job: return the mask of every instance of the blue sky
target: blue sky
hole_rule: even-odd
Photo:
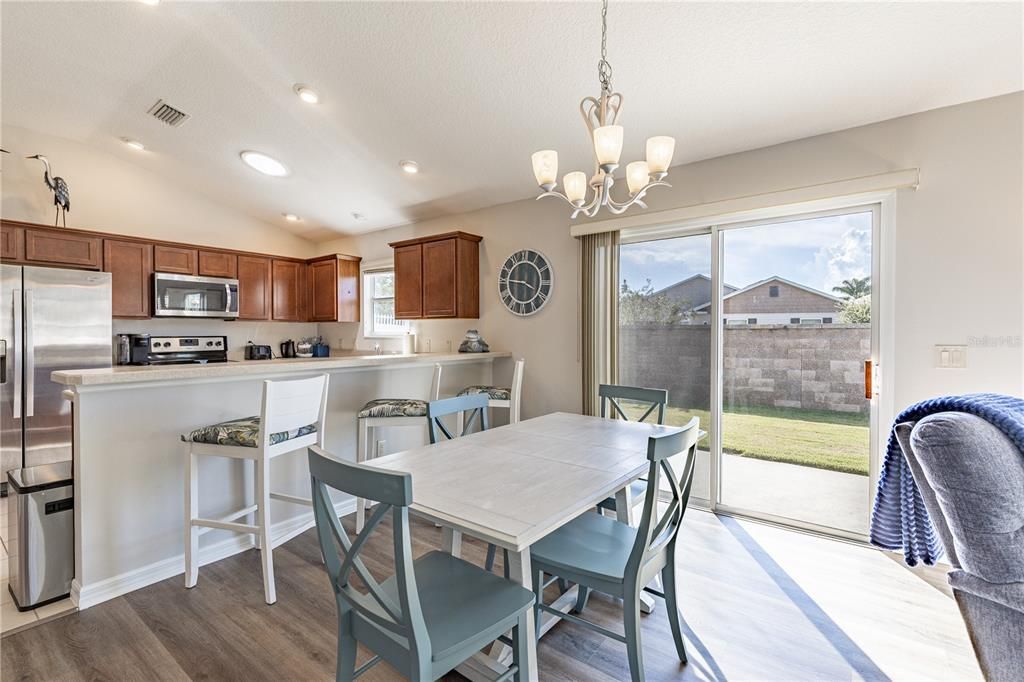
[[[871,213],[857,213],[724,231],[724,278],[728,284],[740,287],[776,275],[828,293],[845,278],[869,276],[871,267]],[[656,290],[698,273],[710,276],[711,256],[711,235],[698,236],[623,245],[620,254],[620,273],[632,288],[639,288],[649,278]]]

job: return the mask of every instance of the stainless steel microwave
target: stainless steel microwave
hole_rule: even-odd
[[[238,279],[159,273],[154,273],[154,315],[158,317],[193,317],[238,318]]]

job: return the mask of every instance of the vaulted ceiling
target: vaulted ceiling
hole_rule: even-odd
[[[152,6],[138,2],[2,3],[2,122],[90,144],[252,215],[318,240],[530,197],[536,190],[528,156],[538,148],[557,148],[561,154],[561,172],[591,169],[589,147],[577,108],[582,96],[598,94],[596,67],[600,34],[599,2],[544,2],[165,2]],[[698,160],[1019,90],[1022,86],[1022,5],[1018,3],[613,3],[609,10],[608,56],[614,70],[613,85],[625,96],[626,160],[642,158],[645,137],[666,133],[677,138],[675,163]],[[292,172],[287,178],[263,177],[238,162],[242,149],[258,149],[283,161]],[[192,116],[182,127],[170,128],[145,113],[160,98]],[[295,83],[308,83],[320,93],[321,104],[307,106],[291,90]],[[397,167],[401,158],[419,161],[422,173],[407,176]],[[144,142],[148,151],[136,153],[118,141],[124,136]],[[282,212],[300,214],[301,223],[283,223]]]

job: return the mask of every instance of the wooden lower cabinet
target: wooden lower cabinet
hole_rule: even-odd
[[[199,250],[198,255],[198,270],[200,276],[233,278],[237,278],[237,256],[231,253],[216,251]]]
[[[272,259],[272,319],[278,321],[305,321],[306,280],[305,273],[307,267],[305,263],[296,261]]]
[[[359,257],[333,255],[309,262],[309,320],[316,322],[359,322]]]
[[[154,248],[154,270],[157,272],[190,275],[196,275],[198,271],[198,251],[194,249],[157,245]]]
[[[271,320],[271,284],[272,278],[270,258],[239,255],[237,261],[237,268],[239,307],[239,320]]]
[[[103,262],[103,239],[79,234],[62,232],[58,229],[50,230],[26,229],[24,234],[25,246],[25,261],[30,263],[72,266],[87,269],[101,269]]]
[[[112,313],[114,318],[147,318],[151,317],[152,299],[153,245],[145,242],[127,241],[104,239],[103,244],[103,270],[112,274]]]

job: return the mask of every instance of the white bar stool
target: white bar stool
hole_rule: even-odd
[[[361,463],[381,455],[375,450],[375,427],[414,426],[424,431],[426,443],[427,407],[430,401],[438,400],[442,370],[442,365],[435,363],[429,396],[426,400],[397,398],[388,398],[371,400],[362,407],[357,414],[357,439],[356,462]],[[366,502],[363,498],[356,498],[356,533],[361,532],[364,525]]]
[[[489,396],[488,407],[509,409],[509,424],[514,424],[520,422],[521,395],[525,363],[525,359],[520,359],[515,362],[511,387],[502,387],[478,385],[466,387],[459,392],[457,396],[471,395],[485,393]],[[464,413],[460,412],[457,419],[459,434],[464,430]]]
[[[190,445],[186,459],[185,496],[185,586],[191,589],[198,583],[198,537],[212,528],[255,535],[261,554],[266,604],[273,604],[276,600],[270,529],[269,503],[271,499],[310,506],[311,499],[270,492],[269,485],[270,461],[277,456],[306,449],[310,445],[323,446],[328,374],[311,378],[286,381],[263,381],[261,416],[233,420],[199,428],[181,438]],[[200,518],[198,511],[198,456],[215,456],[251,460],[255,468],[255,503],[217,519]],[[256,514],[256,524],[239,523],[235,520]]]

